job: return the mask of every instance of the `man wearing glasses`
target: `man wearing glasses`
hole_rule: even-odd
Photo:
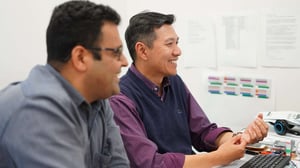
[[[88,1],[70,1],[57,6],[54,10],[47,31],[47,48],[48,56],[46,65],[37,65],[31,71],[27,79],[21,82],[12,83],[0,92],[0,167],[20,168],[18,167],[39,168],[47,167],[74,168],[129,167],[129,163],[120,135],[119,129],[113,119],[113,113],[107,98],[120,92],[118,75],[123,67],[127,66],[128,62],[122,52],[122,44],[117,27],[120,21],[120,17],[118,13],[108,6],[98,5]]]

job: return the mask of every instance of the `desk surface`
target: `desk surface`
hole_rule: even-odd
[[[279,135],[275,133],[273,128],[271,127],[270,127],[268,135],[261,143],[270,144],[272,144],[277,140],[283,141],[294,140],[297,147],[298,142],[300,148],[300,136],[292,135],[293,134],[288,134],[284,136]],[[226,166],[219,166],[215,168],[237,168],[244,164],[247,161],[251,158],[253,157],[253,155],[245,154],[246,155],[242,158],[233,162],[230,164]],[[291,160],[298,166],[296,167],[300,167],[300,157],[298,157]],[[287,166],[287,168],[292,168],[292,166]]]

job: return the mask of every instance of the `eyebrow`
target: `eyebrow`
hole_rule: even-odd
[[[168,38],[164,41],[166,42],[175,41],[179,41],[179,37],[175,38],[172,37]]]

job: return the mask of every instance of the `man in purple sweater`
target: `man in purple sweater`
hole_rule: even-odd
[[[211,123],[182,80],[177,74],[176,70],[178,57],[181,55],[181,51],[177,44],[179,39],[172,25],[175,19],[173,15],[166,15],[154,12],[144,12],[131,17],[130,22],[125,34],[127,44],[133,63],[127,73],[121,78],[120,83],[121,93],[110,98],[110,102],[115,114],[115,121],[120,127],[122,138],[132,167],[149,168],[168,168],[199,167],[204,168],[227,164],[244,156],[245,145],[257,142],[263,139],[267,134],[268,130],[268,126],[262,119],[262,115],[260,115],[246,128],[244,133],[236,136],[232,132],[229,128],[223,127],[218,127],[215,123]],[[195,155],[192,149],[193,145],[199,151],[205,151],[206,153]]]

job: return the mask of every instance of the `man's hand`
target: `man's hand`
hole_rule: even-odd
[[[242,135],[241,134],[231,137],[231,138],[220,146],[219,147],[216,152],[218,153],[218,156],[220,156],[220,160],[222,160],[222,164],[225,165],[229,164],[230,163],[235,160],[242,158],[244,155],[245,148],[247,144],[247,142],[242,139]]]
[[[257,143],[258,142],[264,139],[267,135],[269,127],[267,123],[263,121],[263,115],[260,113],[254,121],[250,124],[248,126],[245,130],[243,134],[242,133],[242,138],[249,144]]]

